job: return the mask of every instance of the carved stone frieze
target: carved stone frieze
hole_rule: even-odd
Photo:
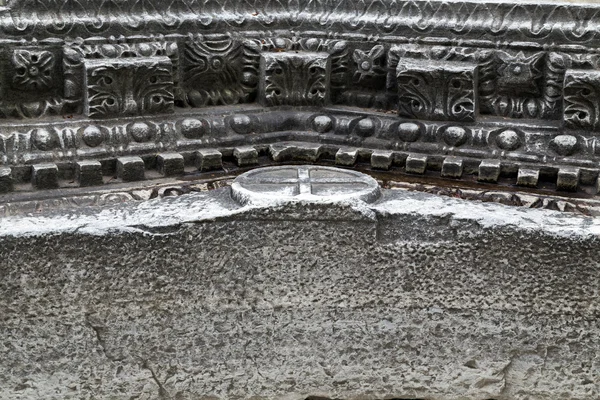
[[[168,57],[136,57],[128,59],[86,60],[84,66],[86,75],[84,80],[87,91],[84,98],[85,113],[88,117],[95,118],[147,115],[174,112],[174,97],[171,62]]]
[[[329,76],[331,67],[328,53],[297,52],[274,52],[262,54],[261,60],[260,101],[266,106],[294,105],[299,106],[307,105],[322,106],[328,102],[330,94]]]
[[[14,0],[1,9],[0,27],[5,34],[0,43],[0,164],[15,171],[17,181],[28,181],[32,163],[95,161],[114,164],[117,158],[134,156],[145,160],[161,149],[176,152],[210,150],[220,146],[246,146],[258,142],[269,144],[294,137],[315,142],[358,146],[376,151],[374,165],[394,167],[389,151],[410,151],[408,170],[422,170],[430,157],[455,157],[438,165],[444,176],[456,178],[470,172],[464,157],[492,163],[510,159],[520,167],[544,171],[555,168],[595,168],[600,151],[596,91],[600,59],[594,7],[581,3],[563,7],[543,1],[538,5],[503,2],[446,2],[438,0],[328,2],[303,0],[292,2],[251,0],[242,2],[150,1],[77,0],[73,2],[37,1]]]
[[[478,78],[476,66],[468,63],[458,62],[449,62],[443,63],[432,61],[425,62],[406,59],[399,61],[396,72],[396,76],[398,87],[399,115],[410,118],[455,121],[475,121],[477,113],[477,86]]]

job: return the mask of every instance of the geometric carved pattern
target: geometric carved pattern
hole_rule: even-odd
[[[505,94],[513,94],[521,96],[528,95],[539,96],[541,93],[540,87],[543,74],[542,70],[544,53],[540,52],[527,57],[521,52],[513,56],[503,51],[499,51],[496,53],[500,62],[497,69],[498,78],[497,82],[498,86],[498,92]]]
[[[545,58],[543,51],[526,56],[522,51],[513,55],[503,51],[496,51],[495,66],[494,81],[490,82],[490,90],[481,96],[482,104],[482,111],[496,115],[517,118],[538,118],[544,113],[552,112],[554,106],[550,99],[546,99],[542,96],[544,75],[543,70]]]
[[[474,121],[477,113],[477,65],[461,62],[440,62],[419,60],[403,59],[398,62],[396,73],[398,88],[399,116],[420,119],[459,121]]]
[[[208,105],[231,105],[246,101],[254,88],[251,82],[244,82],[243,69],[244,65],[242,56],[243,48],[240,42],[229,38],[209,40],[200,35],[190,37],[186,42],[185,46],[183,66],[184,73],[184,85],[187,91],[186,103],[194,107],[200,107]]]
[[[276,53],[263,53],[261,59],[260,101],[266,106],[292,105],[299,106],[322,106],[328,102],[330,94],[329,74],[331,66],[329,53],[297,52],[278,52]]]
[[[12,60],[16,73],[13,78],[14,87],[20,90],[33,91],[48,89],[52,85],[54,77],[53,72],[55,63],[54,56],[50,51],[34,51],[18,49],[14,51]]]
[[[85,85],[87,89],[84,103],[86,116],[94,118],[100,118],[154,114],[169,113],[174,111],[174,93],[171,60],[167,57],[132,57],[134,58],[85,60]]]
[[[600,131],[600,71],[594,70],[567,70],[565,75],[564,84],[564,123],[567,128]]]

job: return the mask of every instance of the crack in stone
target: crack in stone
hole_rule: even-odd
[[[96,338],[104,356],[109,360],[115,362],[123,361],[123,357],[116,357],[111,354],[109,350],[105,340],[103,336],[106,329],[103,325],[93,321],[92,320],[91,314],[85,314],[85,324],[93,330]]]
[[[153,381],[158,385],[159,389],[159,398],[162,399],[167,400],[171,400],[172,398],[168,391],[165,388],[158,378],[154,370],[149,364],[148,360],[144,360],[142,366],[144,368],[150,371]]]

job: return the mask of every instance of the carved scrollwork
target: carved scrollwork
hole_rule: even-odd
[[[578,70],[567,70],[564,82],[564,120],[566,127],[573,129],[582,129],[587,130],[600,131],[600,72],[596,71]]]
[[[94,60],[86,62],[86,72],[87,94],[85,102],[86,114],[93,118],[102,118],[116,116],[125,116],[155,114],[173,112],[174,100],[172,74],[170,60],[166,57],[149,57],[149,58],[110,60]]]
[[[399,115],[413,118],[461,121],[474,121],[477,113],[477,71],[476,66],[465,63],[456,62],[452,63],[427,63],[410,60],[402,60],[398,65],[396,74],[398,86]]]
[[[330,62],[328,53],[308,53],[283,52],[263,54],[261,61],[261,83],[260,94],[262,103],[269,106],[288,105],[324,105],[329,99],[329,88],[328,75],[330,68]]]

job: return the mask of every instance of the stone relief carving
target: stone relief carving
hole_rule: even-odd
[[[200,36],[189,36],[185,44],[183,67],[183,81],[186,93],[186,103],[195,107],[211,105],[230,105],[248,101],[254,88],[253,82],[257,79],[244,80],[243,70],[244,65],[242,44],[237,40],[229,38],[215,39],[211,40]]]
[[[475,121],[477,110],[477,67],[468,63],[456,62],[441,63],[432,61],[425,63],[406,60],[399,63],[397,68],[396,75],[398,85],[399,111],[400,116],[419,119],[429,119],[453,121]]]
[[[565,76],[564,87],[564,120],[567,127],[575,129],[581,129],[597,131],[600,130],[600,119],[599,115],[600,101],[600,71],[578,70],[567,70]]]
[[[87,90],[84,102],[86,115],[92,118],[99,118],[167,113],[173,112],[174,104],[174,97],[171,66],[170,60],[166,57],[141,58],[116,60],[86,60],[85,65],[86,74],[85,79]]]
[[[511,160],[517,168],[531,164],[590,169],[589,175],[600,175],[595,166],[600,154],[596,145],[599,128],[596,90],[600,56],[594,50],[600,43],[593,21],[599,10],[584,4],[568,7],[546,4],[423,1],[346,1],[333,4],[324,1],[266,2],[257,0],[196,2],[187,0],[153,1],[78,0],[66,3],[55,0],[26,1],[14,0],[4,10],[0,25],[7,36],[0,43],[0,92],[0,163],[13,169],[34,162],[71,162],[72,158],[107,159],[134,154],[150,154],[160,148],[183,152],[226,145],[273,141],[283,137],[393,151],[400,149],[422,157],[451,155],[476,160]],[[290,106],[319,108],[308,120],[297,120],[303,112],[291,111]],[[339,108],[350,107],[355,115],[339,115]],[[389,165],[385,156],[377,155],[380,165]],[[320,135],[306,138],[306,131]]]
[[[45,90],[51,87],[53,83],[54,76],[53,72],[55,61],[53,54],[48,51],[36,51],[16,49],[13,54],[12,61],[16,72],[13,78],[13,83],[16,89],[28,91]]]
[[[260,101],[267,106],[292,105],[300,106],[305,105],[321,106],[326,104],[329,98],[329,84],[330,62],[328,53],[318,53],[306,52],[302,53],[283,52],[263,54],[261,60],[261,74]]]

